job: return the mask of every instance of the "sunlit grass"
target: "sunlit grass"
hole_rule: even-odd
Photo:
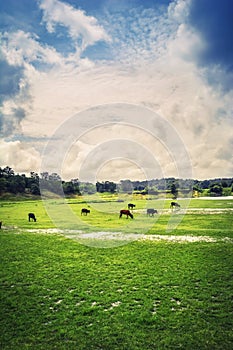
[[[141,242],[135,242],[121,247],[109,249],[100,249],[87,247],[59,235],[47,235],[24,233],[12,230],[3,230],[0,237],[1,271],[1,349],[75,349],[116,349],[142,350],[147,349],[231,349],[233,342],[233,319],[231,315],[233,282],[232,275],[233,251],[232,244],[222,243],[195,243],[189,244]]]
[[[109,196],[107,201],[103,200],[103,196],[91,196],[89,197],[80,197],[64,201],[54,200],[49,200],[45,202],[39,201],[28,201],[12,202],[2,201],[0,209],[1,217],[4,226],[9,227],[15,227],[29,229],[50,228],[54,227],[81,230],[85,232],[100,231],[116,231],[128,233],[149,234],[167,234],[167,228],[172,219],[175,223],[172,234],[181,235],[187,234],[192,235],[205,235],[224,237],[232,237],[233,218],[232,211],[226,211],[232,209],[233,205],[233,200],[213,200],[191,199],[187,211],[183,213],[183,203],[181,199],[181,210],[173,212],[169,209],[170,200],[135,200],[130,202],[136,203],[136,208],[132,211],[134,215],[134,220],[123,218],[119,219],[119,213],[120,209],[125,209],[131,198],[125,197],[124,202],[118,202],[114,196]],[[157,209],[159,214],[152,217],[147,217],[146,212],[146,206],[152,207]],[[37,222],[28,222],[28,212],[34,212],[37,218]],[[86,216],[81,216],[81,210],[84,206],[92,212]],[[215,213],[219,208],[224,211]],[[176,225],[176,218],[179,225]]]
[[[1,316],[0,326],[1,349],[18,350],[31,349],[110,350],[193,349],[231,349],[233,344],[232,292],[233,288],[233,250],[232,241],[186,243],[142,241],[137,241],[107,249],[94,248],[54,233],[43,234],[38,230],[56,227],[46,211],[47,208],[63,226],[71,217],[72,223],[71,227],[85,232],[102,231],[119,231],[125,233],[160,235],[168,234],[166,228],[171,217],[183,219],[171,233],[176,236],[187,235],[216,237],[220,238],[229,237],[233,238],[232,212],[233,200],[211,200],[195,199],[190,201],[187,213],[183,215],[181,210],[174,213],[169,209],[170,201],[134,199],[125,197],[123,202],[111,196],[93,197],[66,199],[67,205],[57,199],[52,199],[46,204],[40,201],[2,201],[0,210],[4,228],[0,231],[1,277]],[[134,219],[119,218],[119,210],[127,207],[128,202],[135,202]],[[148,218],[145,213],[146,207],[158,208],[159,214]],[[27,212],[35,212],[38,222],[28,222]],[[81,207],[88,207],[91,211],[90,215],[81,217]],[[210,211],[221,208],[227,211]],[[27,230],[34,229],[33,233]]]

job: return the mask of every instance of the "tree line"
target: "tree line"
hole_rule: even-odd
[[[110,181],[97,182],[93,184],[89,182],[82,182],[77,179],[72,179],[69,181],[65,181],[56,173],[49,174],[47,171],[40,174],[31,171],[29,177],[24,174],[15,174],[14,170],[8,166],[0,169],[0,196],[7,193],[12,194],[20,194],[24,195],[28,194],[32,195],[39,196],[41,188],[53,193],[63,193],[68,196],[86,194],[92,194],[96,192],[102,193],[106,192],[111,193],[134,193],[144,195],[149,194],[154,195],[158,195],[162,193],[169,193],[175,198],[181,194],[190,196],[190,193],[198,195],[207,195],[214,196],[231,195],[233,191],[233,178],[220,178],[205,180],[179,179],[171,177],[170,178],[156,179],[142,181],[122,180],[118,183]]]

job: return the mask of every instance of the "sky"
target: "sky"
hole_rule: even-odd
[[[77,178],[83,181],[119,181],[124,179],[139,180],[167,177],[190,177],[197,179],[233,177],[232,153],[233,145],[233,0],[227,0],[74,0],[0,0],[0,105],[0,128],[1,132],[0,151],[0,167],[10,166],[17,173],[44,172],[56,172],[66,180]]]

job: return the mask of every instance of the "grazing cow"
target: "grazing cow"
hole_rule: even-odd
[[[175,202],[171,202],[170,207],[172,210],[174,208],[179,209],[180,207],[180,205],[179,204]]]
[[[133,209],[137,206],[135,204],[129,203],[128,206],[129,211],[131,209]]]
[[[90,213],[90,210],[85,208],[82,208],[81,211],[81,215],[84,214],[86,215]]]
[[[0,221],[0,230],[2,226],[2,221]]]
[[[119,218],[123,217],[122,216],[122,215],[126,215],[128,220],[128,216],[130,216],[133,220],[133,214],[128,210],[120,210],[120,214]]]
[[[34,213],[29,213],[28,215],[28,219],[30,223],[31,219],[35,222],[36,222],[36,218]]]
[[[150,216],[154,216],[154,214],[158,214],[158,211],[155,209],[149,208],[151,209],[147,209],[147,215]]]

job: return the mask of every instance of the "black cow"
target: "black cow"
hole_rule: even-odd
[[[133,209],[137,206],[135,204],[129,203],[128,206],[129,211],[131,209]]]
[[[152,208],[148,208],[147,211],[147,215],[150,216],[154,216],[154,214],[158,214],[158,211],[157,210]]]
[[[174,208],[179,209],[180,207],[180,205],[179,204],[175,202],[171,202],[170,207],[172,210]]]
[[[119,218],[123,217],[122,216],[122,215],[126,215],[128,220],[128,216],[130,216],[133,220],[133,214],[128,210],[120,210],[120,214]]]
[[[2,221],[0,221],[0,230],[2,226]]]
[[[86,215],[90,213],[90,210],[85,208],[82,208],[81,211],[81,215],[84,214]]]
[[[35,222],[36,222],[36,218],[34,213],[29,213],[28,215],[28,219],[30,223],[31,219]]]

